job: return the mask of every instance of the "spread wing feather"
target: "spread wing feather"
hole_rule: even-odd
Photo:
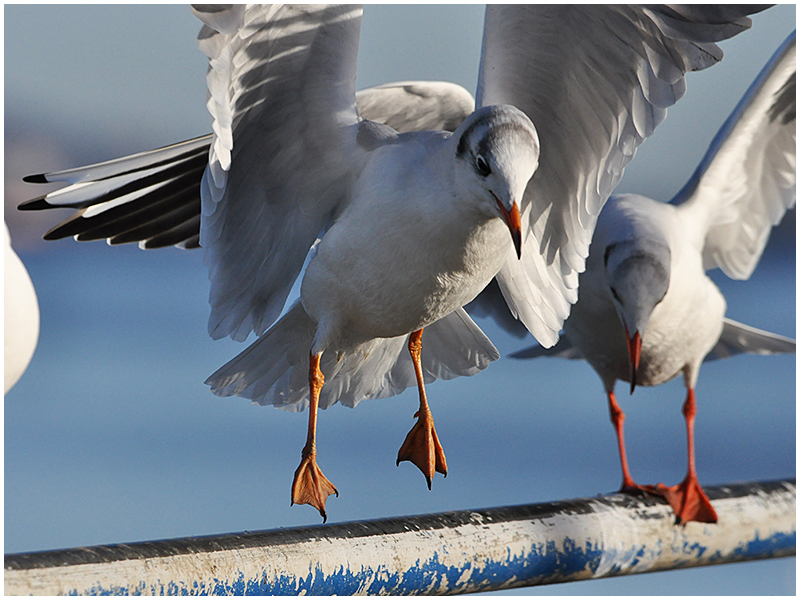
[[[744,15],[757,11],[751,6],[704,6],[643,8],[630,6],[568,5],[490,5],[487,9],[477,99],[478,106],[511,103],[526,112],[537,128],[541,147],[540,166],[529,183],[520,212],[528,226],[520,261],[509,260],[496,278],[513,313],[545,347],[553,345],[571,304],[577,300],[578,273],[582,272],[598,214],[640,144],[666,116],[666,110],[685,93],[684,73],[709,67],[721,59],[722,53],[715,43],[747,29],[752,22]]]
[[[680,205],[680,210],[691,211],[695,220],[706,224],[707,230],[703,252],[704,268],[709,269],[720,267],[731,279],[748,279],[757,265],[773,226],[778,224],[785,213],[796,202],[796,39],[794,31],[771,58],[715,137],[696,172],[672,202]]]
[[[209,58],[207,105],[213,119],[214,134],[209,155],[209,163],[201,183],[202,213],[200,236],[211,281],[209,332],[215,339],[226,336],[243,341],[252,330],[260,336],[278,317],[311,245],[347,201],[351,182],[364,158],[355,141],[358,119],[355,103],[355,68],[362,9],[350,6],[236,6],[225,9],[192,9],[205,24],[198,37],[198,46]]]

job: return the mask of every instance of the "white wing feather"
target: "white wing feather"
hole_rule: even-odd
[[[215,339],[229,335],[243,341],[252,330],[261,335],[279,315],[312,243],[346,202],[352,179],[357,176],[364,154],[356,143],[358,119],[355,103],[355,71],[362,8],[349,6],[234,6],[223,9],[193,8],[205,24],[198,37],[199,48],[209,57],[208,106],[212,116],[214,135],[206,171],[201,185],[202,213],[200,243],[206,250],[205,258],[211,282],[209,332]]]
[[[640,144],[666,116],[666,109],[685,94],[684,73],[709,67],[720,60],[723,52],[714,44],[750,27],[751,21],[746,16],[753,7],[729,6],[725,7],[649,8],[589,5],[511,6],[490,5],[487,9],[477,99],[478,106],[502,103],[513,104],[527,113],[538,130],[541,147],[540,165],[528,186],[521,210],[529,229],[525,237],[521,261],[509,260],[497,277],[509,307],[543,346],[551,346],[577,297],[578,273],[582,272],[598,214]]]
[[[796,44],[794,31],[766,65],[716,136],[696,172],[672,202],[680,204],[680,210],[692,211],[694,220],[706,224],[707,230],[703,252],[704,269],[721,268],[725,274],[734,279],[748,279],[758,262],[768,239],[772,226],[776,225],[796,200]]]

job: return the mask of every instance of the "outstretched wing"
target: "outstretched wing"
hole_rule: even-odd
[[[748,279],[756,266],[768,239],[772,226],[777,225],[796,199],[796,39],[794,31],[771,58],[715,137],[697,170],[672,202],[682,203],[681,210],[693,211],[693,220],[707,225],[703,257],[704,269],[721,268],[725,274],[734,279]]]
[[[252,330],[260,336],[279,315],[310,247],[346,202],[352,180],[359,175],[365,154],[356,143],[358,119],[355,103],[355,72],[362,9],[353,6],[229,5],[222,7],[196,7],[192,10],[205,24],[198,37],[198,46],[209,58],[207,105],[212,116],[214,134],[209,153],[209,163],[201,183],[202,211],[200,237],[211,282],[209,332],[214,339],[228,336],[243,341]]]
[[[67,207],[80,209],[45,234],[43,239],[54,240],[74,236],[77,241],[107,240],[110,245],[138,242],[142,250],[174,245],[184,248],[198,248],[200,227],[200,183],[206,166],[213,134],[161,148],[84,167],[26,177],[25,181],[32,183],[66,182],[72,185],[20,204],[19,210],[36,210]],[[426,81],[408,81],[380,85],[355,92],[360,117],[389,125],[401,133],[425,130],[454,131],[474,109],[474,98],[462,87],[448,82]]]
[[[745,15],[757,10],[743,5],[641,8],[632,6],[568,5],[490,5],[487,9],[477,99],[478,106],[502,103],[513,104],[528,114],[537,129],[541,146],[540,166],[529,183],[521,209],[527,227],[521,261],[509,260],[497,277],[509,307],[543,346],[551,346],[577,297],[578,277],[584,265],[598,214],[640,144],[666,116],[666,110],[685,94],[685,72],[707,68],[720,60],[723,54],[714,42],[734,36],[752,25]]]

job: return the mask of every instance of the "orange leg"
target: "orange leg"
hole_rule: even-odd
[[[618,443],[618,448],[621,464],[623,476],[622,485],[619,492],[628,493],[635,493],[647,489],[636,484],[630,474],[626,453],[623,428],[625,417],[624,413],[617,402],[613,391],[608,391],[608,401],[611,420],[615,430]]]
[[[433,419],[426,397],[421,363],[422,335],[424,330],[420,329],[409,336],[408,348],[414,365],[420,398],[420,408],[414,416],[418,420],[407,435],[398,453],[396,464],[408,460],[417,466],[425,476],[429,490],[435,472],[442,473],[446,478],[447,468],[444,453],[435,430]]]
[[[310,391],[310,398],[309,419],[307,441],[302,451],[302,459],[300,465],[295,473],[292,488],[291,504],[309,504],[317,509],[325,522],[327,518],[325,507],[326,499],[331,494],[335,494],[338,498],[338,492],[335,487],[323,474],[316,463],[316,426],[320,392],[325,380],[319,366],[321,353],[310,357],[309,383]]]
[[[689,521],[695,521],[707,523],[717,523],[717,515],[707,496],[700,486],[697,478],[695,462],[694,425],[696,410],[696,406],[694,390],[690,386],[683,408],[687,431],[688,459],[688,467],[686,477],[680,484],[668,487],[659,483],[655,490],[666,498],[672,507],[676,515],[678,523],[685,523]]]

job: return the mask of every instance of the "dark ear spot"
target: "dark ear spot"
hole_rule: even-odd
[[[462,134],[457,147],[456,157],[460,158],[466,153],[468,148],[466,139],[468,130]]]
[[[607,266],[608,262],[610,253],[615,246],[616,248],[616,243],[607,246],[604,253],[604,266],[608,267]]]

